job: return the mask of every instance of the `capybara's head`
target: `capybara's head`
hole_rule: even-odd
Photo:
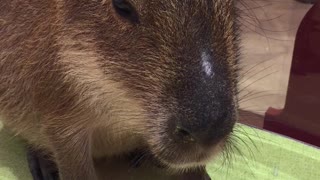
[[[107,77],[121,83],[129,92],[130,96],[138,100],[146,113],[147,120],[144,120],[143,135],[147,145],[154,156],[161,162],[171,168],[186,168],[204,165],[209,159],[222,150],[235,123],[237,116],[237,65],[238,61],[237,28],[237,15],[234,0],[109,0],[88,2],[71,0],[65,3],[69,10],[67,15],[70,23],[80,27],[87,25],[88,33],[94,37],[97,51],[101,57],[99,62],[101,68]]]

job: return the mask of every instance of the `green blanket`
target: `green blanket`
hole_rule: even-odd
[[[212,177],[217,177],[213,179],[226,180],[302,180],[320,180],[320,150],[316,148],[304,144],[284,137],[277,134],[255,129],[242,125],[238,125],[237,128],[240,131],[238,136],[243,140],[243,142],[239,142],[241,153],[236,152],[230,166],[221,166],[222,161],[216,162],[209,165],[208,169]]]
[[[320,179],[320,150],[316,148],[308,146],[304,144],[275,134],[255,129],[242,125],[237,126],[238,131],[237,136],[243,139],[238,141],[239,145],[238,147],[239,151],[235,150],[233,157],[231,162],[224,165],[222,159],[214,162],[208,166],[208,170],[213,179],[222,180],[276,180],[316,180]],[[20,140],[9,135],[7,131],[3,129],[1,122],[0,123],[0,180],[30,180],[32,179],[27,166],[24,146]]]

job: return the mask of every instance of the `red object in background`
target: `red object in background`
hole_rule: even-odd
[[[288,88],[286,102],[284,109],[280,110],[269,108],[265,116],[264,125],[264,129],[288,136],[320,147],[320,2],[318,2],[310,9],[302,21],[297,34],[296,39]]]

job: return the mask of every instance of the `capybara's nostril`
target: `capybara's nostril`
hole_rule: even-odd
[[[177,137],[178,135],[179,139],[181,139],[183,141],[187,141],[191,142],[195,141],[194,137],[193,136],[190,131],[190,130],[187,129],[181,126],[176,126],[175,133]]]

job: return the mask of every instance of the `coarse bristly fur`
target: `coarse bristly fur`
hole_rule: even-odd
[[[154,157],[169,168],[179,171],[202,166],[223,149],[237,117],[237,74],[238,54],[236,10],[233,0],[127,0],[131,8],[130,17],[121,15],[116,11],[112,0],[0,0],[0,113],[7,127],[26,140],[34,147],[51,154],[58,166],[61,180],[74,180],[79,179],[92,180],[96,178],[92,159],[121,155],[142,148],[148,149]],[[187,129],[176,134],[177,127]],[[193,137],[188,140],[184,139],[189,133]]]

